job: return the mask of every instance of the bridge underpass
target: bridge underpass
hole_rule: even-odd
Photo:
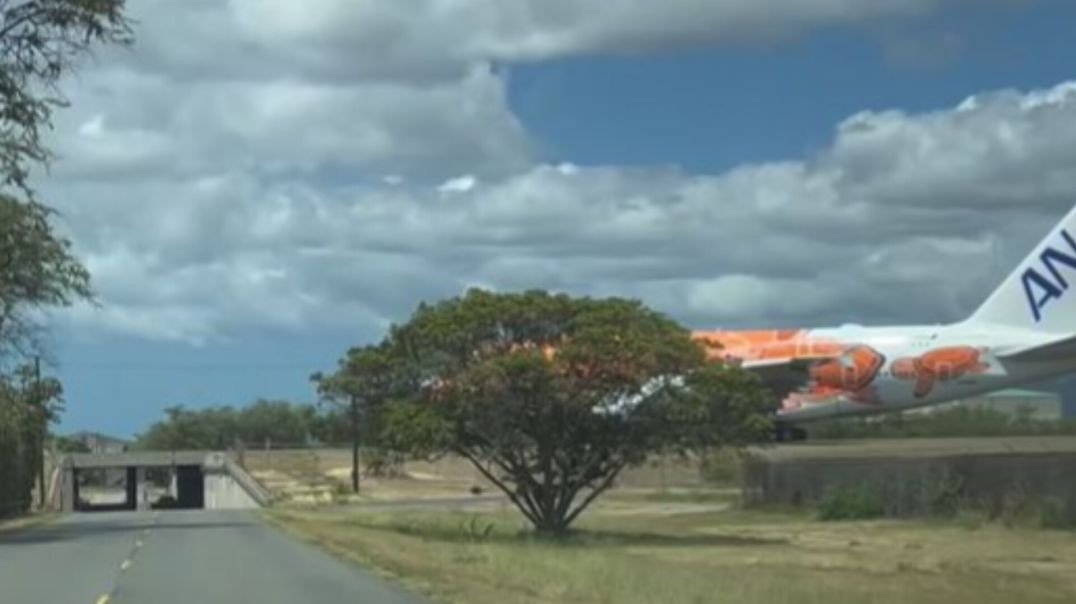
[[[151,451],[135,452],[69,455],[61,462],[58,499],[60,509],[67,512],[84,511],[144,510],[157,508],[180,509],[247,509],[260,507],[269,504],[269,494],[226,453],[217,451]],[[98,490],[90,488],[91,478],[103,477],[104,487]]]

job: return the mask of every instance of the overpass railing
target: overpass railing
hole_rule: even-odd
[[[231,454],[226,454],[223,459],[224,468],[232,477],[260,506],[265,507],[269,506],[272,502],[271,494],[241,466],[234,460]]]

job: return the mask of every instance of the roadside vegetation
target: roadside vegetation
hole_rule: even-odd
[[[369,565],[443,602],[477,604],[512,601],[521,603],[588,602],[658,603],[675,602],[796,603],[1032,603],[1071,602],[1076,596],[1076,581],[1069,570],[1076,566],[1076,543],[1072,533],[964,519],[949,521],[872,521],[820,522],[812,510],[743,510],[719,493],[693,495],[706,503],[676,501],[658,492],[618,495],[615,491],[583,517],[568,537],[552,540],[535,535],[511,508],[476,512],[419,511],[383,513],[280,509],[269,512],[272,522],[345,558]]]
[[[1062,496],[1036,494],[1015,484],[1007,488],[1000,486],[989,500],[982,500],[964,495],[959,480],[942,479],[928,484],[911,485],[897,481],[889,483],[873,482],[836,486],[827,490],[813,506],[820,520],[852,520],[903,517],[950,520],[974,523],[998,523],[1005,526],[1039,527],[1053,529],[1076,529],[1076,501]],[[917,489],[914,502],[900,501],[895,492]]]
[[[17,0],[0,4],[0,137],[0,518],[19,515],[29,511],[34,480],[43,482],[44,452],[49,427],[60,410],[62,386],[52,378],[41,379],[30,359],[43,353],[45,332],[40,321],[44,311],[92,299],[88,272],[72,254],[70,242],[55,231],[53,210],[37,196],[30,180],[32,170],[47,167],[52,155],[42,140],[41,132],[50,127],[52,112],[66,104],[57,85],[94,46],[130,42],[130,30],[122,0]]]
[[[846,418],[818,422],[808,426],[808,431],[811,439],[853,439],[1012,436],[1076,435],[1076,419],[1045,420],[1034,419],[1028,414],[1011,415],[997,410],[956,407],[925,414],[892,414],[866,418]]]

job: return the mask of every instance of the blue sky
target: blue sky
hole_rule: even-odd
[[[514,69],[510,83],[510,99],[515,112],[552,156],[584,164],[648,165],[673,163],[694,172],[718,172],[742,163],[803,157],[831,141],[835,124],[857,111],[895,109],[916,112],[950,107],[971,94],[1003,88],[1027,89],[1051,86],[1072,77],[1076,40],[1068,26],[1076,17],[1076,4],[1057,1],[971,12],[964,4],[900,27],[858,28],[827,28],[775,46],[696,48],[650,56],[602,56],[565,59]],[[938,60],[897,50],[898,45],[939,45]],[[949,47],[935,40],[952,39]]]
[[[787,35],[769,37],[768,16],[749,16],[743,35],[696,33],[683,39],[641,18],[636,24],[554,31],[556,43],[535,44],[519,31],[485,32],[499,42],[485,50],[464,31],[444,49],[402,42],[369,65],[348,60],[378,40],[379,12],[342,38],[320,33],[331,21],[303,21],[294,15],[231,15],[203,31],[205,55],[180,51],[165,39],[167,23],[205,23],[204,16],[146,1],[131,5],[143,21],[142,43],[129,53],[106,53],[69,87],[73,107],[58,120],[56,143],[63,156],[45,189],[57,198],[77,248],[95,274],[103,310],[75,309],[56,319],[54,354],[69,404],[59,431],[91,429],[129,437],[173,405],[245,404],[259,397],[312,401],[309,373],[330,367],[347,346],[370,340],[424,298],[453,295],[468,285],[559,288],[577,292],[637,296],[693,326],[946,321],[968,312],[1076,196],[1076,184],[1035,173],[1075,142],[1063,137],[1046,147],[1034,133],[1058,131],[1076,101],[1055,100],[1073,74],[1075,6],[1067,2],[909,2],[915,15],[773,17]],[[986,175],[1019,168],[1027,173],[1028,185],[976,207]],[[230,57],[228,24],[275,60],[265,64]],[[979,154],[1005,121],[1029,139],[1007,137],[1003,165],[993,166]],[[959,113],[964,98],[1012,88],[1014,96]],[[870,233],[847,217],[852,207],[887,226]],[[724,16],[683,1],[685,23]],[[840,124],[866,110],[872,139]],[[418,40],[434,25],[397,16],[396,31],[413,26]],[[825,190],[837,173],[856,188]],[[798,227],[794,216],[821,217],[815,227]],[[981,261],[998,241],[1003,260]],[[953,163],[951,172],[915,169]]]

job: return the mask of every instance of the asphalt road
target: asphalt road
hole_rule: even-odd
[[[0,602],[7,604],[252,604],[419,603],[422,599],[374,575],[275,530],[251,513],[214,511],[171,511],[163,512],[124,512],[70,515],[53,524],[0,535]]]

